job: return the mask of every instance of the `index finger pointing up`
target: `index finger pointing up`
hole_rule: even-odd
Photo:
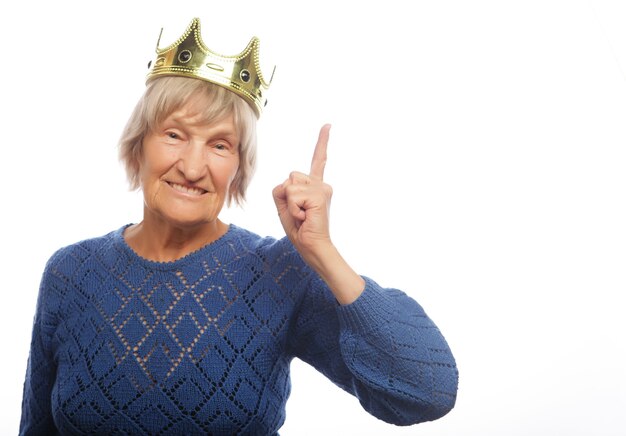
[[[327,148],[329,137],[329,133],[331,126],[330,124],[324,124],[320,130],[317,143],[316,145],[311,163],[311,167],[309,175],[312,179],[323,180],[325,166],[327,159]]]

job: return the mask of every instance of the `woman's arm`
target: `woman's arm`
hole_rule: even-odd
[[[366,286],[357,300],[347,305],[339,305],[323,282],[312,273],[310,285],[305,291],[289,336],[293,354],[315,367],[340,387],[356,396],[367,411],[382,420],[399,425],[408,425],[436,419],[446,414],[454,407],[458,382],[458,373],[454,358],[442,334],[417,302],[399,290],[382,288],[370,279],[365,279]]]
[[[56,372],[56,367],[52,357],[51,344],[54,328],[49,309],[50,302],[47,297],[50,292],[50,280],[52,265],[51,260],[47,266],[41,282],[33,325],[31,344],[26,373],[23,392],[22,407],[19,435],[53,435],[57,433],[52,416],[51,398]]]

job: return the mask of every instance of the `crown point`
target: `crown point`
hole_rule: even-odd
[[[156,77],[167,76],[180,76],[205,80],[226,88],[237,94],[250,104],[258,117],[267,102],[262,96],[269,87],[269,83],[264,80],[259,63],[259,51],[260,39],[254,35],[244,50],[236,56],[224,56],[210,50],[201,39],[199,18],[193,18],[183,35],[170,45],[159,49],[161,34],[157,43],[157,58],[153,65],[149,64],[152,68],[147,75],[147,82]]]

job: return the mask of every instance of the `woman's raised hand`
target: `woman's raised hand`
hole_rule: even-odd
[[[274,188],[273,195],[281,222],[286,234],[305,261],[323,278],[340,303],[347,304],[358,298],[365,285],[363,279],[355,273],[343,259],[332,243],[329,232],[329,217],[332,189],[330,185],[324,183],[324,171],[327,159],[327,148],[329,137],[330,125],[326,124],[321,128],[308,175],[300,172],[292,172],[284,182]]]
[[[307,261],[326,246],[332,244],[329,233],[329,214],[332,192],[332,188],[323,181],[325,165],[326,164],[330,125],[326,124],[321,128],[311,163],[309,175],[299,172],[293,171],[284,182],[274,188],[273,195],[281,222],[286,234],[300,253]]]

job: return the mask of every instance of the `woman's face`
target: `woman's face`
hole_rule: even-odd
[[[160,124],[156,130],[148,133],[143,140],[143,157],[140,167],[140,176],[145,203],[144,218],[155,218],[179,227],[190,227],[215,222],[228,195],[229,188],[239,166],[239,136],[232,114],[209,124],[202,123],[198,114],[188,105],[173,113]]]

